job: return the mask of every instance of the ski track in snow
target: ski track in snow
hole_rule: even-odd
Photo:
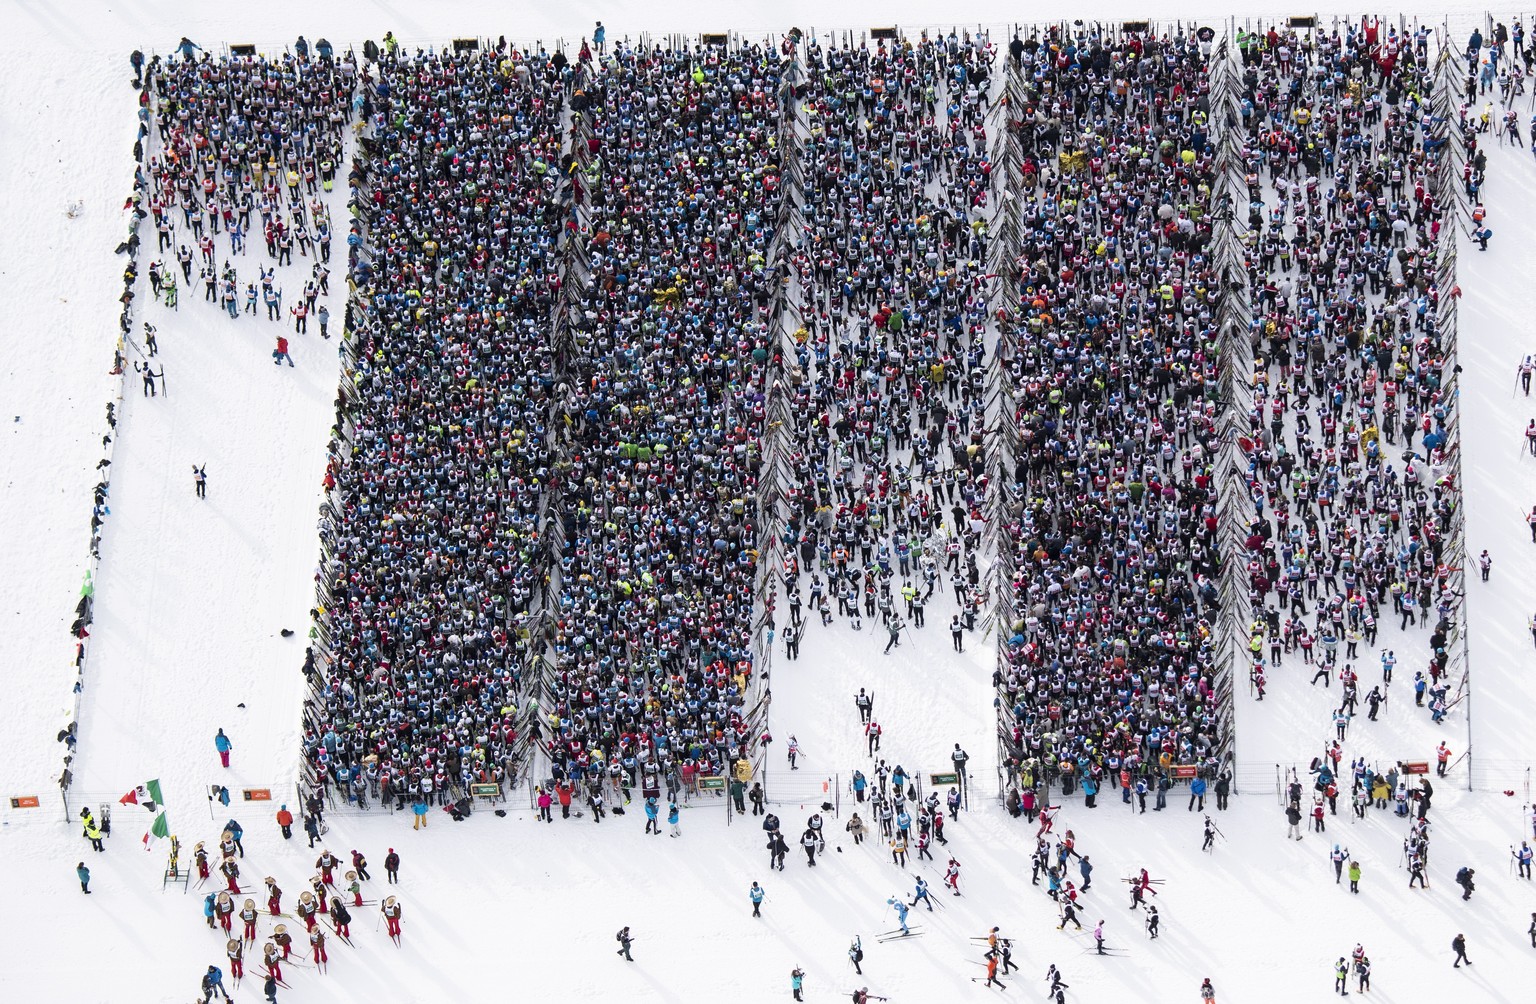
[[[811,625],[796,663],[774,654],[772,785],[787,833],[867,759],[852,698],[861,685],[875,691],[885,759],[919,772],[945,769],[952,741],[970,750],[977,797],[925,871],[938,904],[917,941],[877,944],[871,936],[896,926],[883,901],[913,884],[878,841],[854,849],[843,830],[850,794],[814,870],[794,848],[782,873],[767,871],[760,826],[705,795],[684,810],[681,839],[642,836],[643,814],[538,824],[522,802],[458,825],[439,812],[421,834],[384,812],[333,816],[327,846],[343,857],[355,846],[372,859],[368,898],[382,897],[385,848],[401,851],[405,944],[397,950],[373,924],[375,906],[355,911],[353,948],[332,940],[330,975],[291,968],[283,999],[435,1001],[513,987],[540,1000],[589,1000],[619,992],[636,1001],[781,1000],[793,965],[806,970],[806,1000],[831,1000],[860,985],[894,999],[982,997],[975,937],[997,924],[1014,937],[1025,993],[1038,993],[1046,964],[1061,965],[1074,1001],[1194,1001],[1201,977],[1211,976],[1221,1001],[1318,1000],[1331,988],[1331,962],[1361,941],[1373,961],[1376,999],[1525,1000],[1535,954],[1525,936],[1536,888],[1509,877],[1508,844],[1529,833],[1523,766],[1536,758],[1527,727],[1536,659],[1525,623],[1536,606],[1536,553],[1521,515],[1536,501],[1536,459],[1523,455],[1521,433],[1536,405],[1512,394],[1517,359],[1535,348],[1524,282],[1536,261],[1536,230],[1522,212],[1536,196],[1536,158],[1490,146],[1489,252],[1460,248],[1462,417],[1469,560],[1486,547],[1495,558],[1491,583],[1468,580],[1473,695],[1439,729],[1404,696],[1428,634],[1382,618],[1381,643],[1398,651],[1398,686],[1379,723],[1352,724],[1345,757],[1427,759],[1443,733],[1461,754],[1469,715],[1480,785],[1516,791],[1466,793],[1464,767],[1437,785],[1428,892],[1409,891],[1398,863],[1404,826],[1386,813],[1329,817],[1329,833],[1289,842],[1273,786],[1250,782],[1217,821],[1225,835],[1211,855],[1199,853],[1200,819],[1174,791],[1168,818],[1135,820],[1111,790],[1092,811],[1069,799],[1055,832],[1072,828],[1098,868],[1082,917],[1086,930],[1104,916],[1108,944],[1129,949],[1117,960],[1094,960],[1088,933],[1056,932],[1054,905],[1027,882],[1032,830],[996,807],[990,645],[972,634],[962,656],[949,648],[947,593],[887,657],[882,631]],[[106,854],[93,854],[59,807],[55,778],[73,670],[68,629],[83,572],[115,324],[131,147],[136,121],[125,53],[135,45],[166,51],[179,35],[279,47],[300,32],[342,44],[393,28],[407,43],[481,32],[576,39],[600,16],[614,39],[643,29],[814,26],[825,5],[735,3],[701,14],[680,3],[529,9],[514,20],[482,0],[441,4],[432,16],[391,4],[346,0],[325,7],[275,0],[253,26],[242,8],[144,3],[50,5],[4,0],[10,72],[0,80],[3,173],[0,204],[14,236],[0,254],[0,293],[27,306],[0,371],[7,421],[0,563],[6,570],[4,689],[21,698],[7,735],[3,796],[39,793],[42,809],[0,811],[11,911],[1,923],[11,987],[43,1000],[186,1003],[208,963],[223,964],[223,938],[204,927],[199,897],[158,891],[165,855],[137,849],[147,813],[118,806]],[[74,792],[96,803],[160,776],[184,861],[232,815],[245,825],[244,888],[274,874],[292,903],[318,852],[280,839],[267,804],[206,805],[207,783],[292,790],[302,683],[298,677],[316,553],[315,512],[337,370],[333,348],[313,334],[292,337],[296,369],[269,367],[274,323],[227,319],[192,289],[174,319],[154,308],[171,397],[145,402],[130,370],[121,409]],[[1332,700],[1288,657],[1260,705],[1237,693],[1238,757],[1246,763],[1305,764],[1328,737]],[[1143,866],[1160,878],[1164,936],[1148,943],[1119,878]],[[902,1],[836,10],[838,27],[933,21],[933,4]],[[1359,897],[1327,881],[1331,842],[1346,843],[1365,869]],[[1025,11],[986,0],[965,11],[982,24],[1069,14],[1063,3]],[[962,861],[961,899],[938,890],[945,849]],[[1479,869],[1477,895],[1463,904],[1450,878],[1462,863]],[[218,769],[211,737],[222,726],[236,743],[230,772]],[[614,930],[635,928],[635,964],[612,957]],[[94,895],[80,897],[68,858],[88,855]],[[865,977],[855,977],[844,951],[855,932],[865,936]],[[1464,931],[1474,969],[1452,971],[1449,940]],[[194,499],[189,466],[208,463],[209,500]],[[762,920],[752,920],[746,890],[755,879],[768,891]],[[1480,6],[1451,6],[1458,46]],[[782,756],[791,732],[807,755],[792,774]],[[1100,16],[1145,16],[1145,9],[1114,0]],[[1380,664],[1363,651],[1356,664],[1368,689]],[[1195,2],[1181,16],[1226,16],[1230,9]],[[254,975],[234,991],[237,1001],[261,997]]]

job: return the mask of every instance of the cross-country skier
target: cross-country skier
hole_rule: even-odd
[[[951,888],[955,896],[961,895],[958,889],[958,881],[960,870],[960,865],[956,859],[950,858],[947,864],[945,876],[945,884]]]
[[[910,935],[910,929],[907,922],[909,909],[904,900],[898,895],[894,895],[887,900],[888,905],[894,906],[896,911],[901,931],[903,936]]]
[[[313,964],[323,972],[328,965],[328,956],[325,946],[326,937],[322,928],[317,925],[311,928],[308,933],[308,939],[311,946],[311,959]]]
[[[752,917],[760,917],[760,906],[765,896],[765,892],[759,884],[754,881],[749,892],[749,897],[752,904]]]
[[[1533,852],[1526,841],[1522,841],[1519,850],[1511,850],[1517,865],[1519,876],[1528,880],[1531,879]]]
[[[997,977],[997,971],[999,963],[999,953],[995,950],[990,950],[985,954],[987,975],[985,985],[990,987],[995,983],[1000,989],[1007,989]]]
[[[402,908],[396,896],[388,896],[381,905],[381,912],[385,919],[388,935],[398,942],[401,936],[401,920]]]
[[[1104,946],[1104,920],[1100,919],[1093,930],[1093,935],[1096,946],[1096,954],[1101,955],[1105,955]]]
[[[921,876],[916,876],[915,897],[910,906],[915,907],[919,901],[926,903],[929,912],[933,912],[933,904],[929,894],[929,888],[925,879]]]
[[[849,947],[848,955],[858,975],[862,975],[861,963],[863,958],[863,952],[860,938],[857,935]]]
[[[1335,869],[1336,879],[1336,884],[1341,883],[1344,865],[1349,857],[1349,851],[1341,848],[1339,844],[1335,844],[1330,854],[1330,859],[1333,863]]]

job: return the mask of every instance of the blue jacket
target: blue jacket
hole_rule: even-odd
[[[214,739],[217,752],[227,752],[232,749],[232,745],[229,739],[221,731]]]
[[[750,896],[751,900],[754,904],[762,902],[765,895],[764,890],[759,886],[754,886],[750,891]]]
[[[1206,792],[1207,788],[1206,781],[1202,778],[1196,777],[1191,784],[1191,793],[1198,796],[1203,796]]]
[[[674,804],[672,804],[669,809],[667,820],[670,824],[676,824],[679,820],[679,808]]]
[[[659,810],[655,799],[647,799],[644,805],[644,811],[647,818],[653,822],[657,819]]]

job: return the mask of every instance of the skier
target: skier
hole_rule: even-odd
[[[880,746],[881,726],[872,719],[865,726],[864,731],[867,739],[868,755],[872,757],[878,751]]]
[[[1451,947],[1455,953],[1455,960],[1453,964],[1453,968],[1459,968],[1463,962],[1468,966],[1472,965],[1465,953],[1466,942],[1463,934],[1458,933],[1453,940]]]
[[[966,767],[969,757],[957,741],[950,756],[959,780],[959,788],[964,789],[966,782]],[[957,807],[959,799],[954,800]]]
[[[339,896],[332,896],[331,901],[331,921],[339,936],[345,940],[350,938],[350,913]]]
[[[1070,988],[1070,985],[1065,983],[1059,970],[1054,964],[1050,964],[1045,979],[1050,985],[1047,991],[1048,996],[1055,995],[1059,996],[1061,991]]]
[[[786,753],[791,770],[799,770],[796,761],[800,754],[800,750],[797,739],[793,734],[789,738]]]
[[[1336,884],[1341,884],[1343,869],[1346,861],[1349,857],[1349,853],[1347,849],[1341,849],[1340,844],[1335,844],[1330,854],[1330,858],[1334,865],[1336,877]]]
[[[242,904],[239,915],[243,925],[242,940],[254,942],[256,938],[256,922],[259,915],[254,899],[248,897]]]
[[[193,467],[195,494],[198,499],[206,499],[206,487],[207,483],[206,464],[202,465],[194,465]]]
[[[916,876],[915,897],[910,906],[915,908],[920,901],[925,903],[929,912],[933,912],[933,902],[930,897],[929,892],[929,888],[925,878],[921,876]]]
[[[321,854],[317,859],[315,866],[320,872],[321,880],[326,886],[334,886],[333,871],[341,862],[327,849],[323,849]]]
[[[752,904],[752,917],[760,917],[760,907],[766,893],[758,883],[754,881],[749,892],[749,897]]]
[[[907,920],[909,909],[904,900],[898,895],[894,895],[887,900],[888,905],[894,906],[897,914],[898,920],[902,935],[906,936],[911,933]]]
[[[90,880],[90,872],[82,860],[77,865],[76,873],[82,889],[82,893],[86,894],[90,894],[89,884]]]
[[[1437,766],[1437,775],[1442,777],[1446,775],[1448,768],[1448,763],[1451,757],[1452,752],[1444,740],[1442,741],[1436,749]]]
[[[985,985],[990,987],[995,983],[1000,989],[1006,989],[1006,985],[1002,984],[997,977],[997,971],[999,963],[999,953],[995,950],[990,950],[985,954],[987,975]]]
[[[278,917],[281,913],[281,901],[282,891],[277,885],[274,877],[268,876],[263,880],[267,890],[267,902],[270,915]]]
[[[808,828],[803,832],[800,842],[807,855],[808,866],[815,867],[815,856],[819,842],[819,838],[813,829]]]
[[[861,688],[855,699],[855,704],[860,716],[861,724],[868,724],[872,717],[873,695],[867,694],[865,688]],[[790,741],[794,741],[793,735]]]
[[[628,961],[634,961],[631,954],[631,947],[633,939],[630,934],[630,928],[627,925],[619,930],[616,935],[616,940],[620,943],[621,947],[615,953],[621,955]]]
[[[1519,876],[1528,880],[1531,879],[1531,873],[1533,853],[1527,842],[1523,840],[1519,850],[1511,850],[1517,865]]]
[[[860,937],[856,936],[849,948],[848,955],[858,975],[862,975],[861,965],[863,954]]]
[[[232,744],[222,729],[219,729],[214,739],[214,745],[220,757],[222,766],[227,769],[230,765],[230,753],[232,749]]]
[[[243,941],[239,939],[229,939],[226,944],[226,954],[229,961],[231,974],[237,984],[244,976],[243,957]]]
[[[1103,929],[1105,921],[1101,918],[1093,930],[1093,935],[1096,946],[1096,953],[1099,955],[1105,955],[1104,944],[1104,934]]]
[[[326,937],[321,927],[313,925],[308,932],[308,939],[311,946],[311,960],[314,965],[323,972],[328,965],[328,956],[325,945]]]
[[[1202,847],[1203,851],[1211,850],[1214,844],[1216,833],[1216,829],[1210,816],[1206,815],[1204,819],[1204,835]]]
[[[1150,939],[1155,940],[1159,937],[1160,918],[1159,913],[1155,905],[1148,905],[1146,909],[1148,914],[1146,922],[1146,927]]]
[[[792,999],[796,1001],[803,1001],[802,993],[804,973],[797,965],[791,972],[791,979]]]
[[[948,860],[945,877],[945,884],[949,886],[957,897],[961,895],[958,889],[958,881],[960,870],[960,865],[956,859],[951,858]]]

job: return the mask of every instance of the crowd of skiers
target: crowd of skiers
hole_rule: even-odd
[[[1257,699],[1288,658],[1298,659],[1314,685],[1341,684],[1333,723],[1342,742],[1362,702],[1375,722],[1394,681],[1396,631],[1427,633],[1429,658],[1411,667],[1414,702],[1440,723],[1454,700],[1447,648],[1461,605],[1450,584],[1450,536],[1460,488],[1444,473],[1451,403],[1443,389],[1449,363],[1439,323],[1436,244],[1441,226],[1457,226],[1432,180],[1439,158],[1451,155],[1431,134],[1423,96],[1433,91],[1425,31],[1414,39],[1369,21],[1340,35],[1275,35],[1245,71],[1244,124],[1248,132],[1250,290],[1255,307],[1252,333],[1258,347],[1250,436],[1256,520],[1250,529],[1248,571],[1256,616],[1250,641],[1252,692]],[[1475,195],[1483,180],[1477,136],[1463,107],[1462,128],[1451,136],[1467,153],[1467,191]],[[1363,694],[1366,660],[1379,656],[1382,676]]]
[[[389,45],[361,74],[357,106],[363,128],[351,176],[355,217],[349,239],[349,359],[324,483],[330,494],[322,527],[324,602],[306,671],[314,688],[304,746],[318,780],[348,802],[378,800],[415,808],[421,826],[427,804],[449,804],[451,788],[502,781],[523,735],[521,677],[531,650],[529,611],[549,586],[539,538],[546,487],[556,478],[550,428],[556,371],[547,331],[559,292],[558,241],[569,212],[569,190],[562,180],[561,123],[567,81],[548,54],[490,50],[410,56]]]
[[[329,267],[333,234],[327,201],[342,162],[358,67],[354,56],[219,57],[181,50],[182,58],[153,58],[144,68],[140,121],[154,130],[140,137],[138,153],[148,152],[135,199],[156,234],[155,256],[146,269],[151,295],[169,309],[179,309],[180,299],[202,287],[202,299],[236,319],[246,315],[282,322],[292,318],[295,334],[305,334],[312,315],[322,336],[329,338]],[[146,396],[153,393],[150,360],[159,350],[155,327],[146,321],[141,352]],[[279,333],[272,362],[293,364],[286,335]],[[278,270],[298,272],[286,309]],[[255,276],[244,264],[254,258]]]
[[[217,873],[226,888],[205,894],[201,904],[206,925],[224,938],[223,955],[236,987],[246,975],[245,965],[248,953],[261,966],[255,974],[262,982],[268,1001],[275,1001],[276,987],[291,988],[284,978],[284,967],[313,968],[323,975],[329,967],[328,940],[333,936],[352,948],[352,911],[375,905],[393,943],[400,946],[402,906],[397,896],[389,895],[380,900],[364,900],[362,883],[371,880],[366,857],[354,848],[346,862],[324,847],[315,862],[313,875],[303,885],[296,902],[285,910],[284,892],[273,875],[263,878],[264,906],[253,896],[239,900],[243,894],[239,861],[245,857],[240,823],[230,819],[216,844],[213,856],[201,841],[192,850],[198,889]],[[217,994],[229,996],[220,966],[209,966],[201,982],[206,1001]],[[397,882],[400,857],[392,847],[383,861],[390,884]],[[258,924],[264,920],[273,923],[258,954],[255,947],[262,939]],[[304,925],[303,932],[290,932],[284,920],[296,920]],[[177,868],[176,846],[173,842],[172,869]],[[215,870],[210,863],[214,856],[220,861]]]
[[[1208,138],[1210,43],[1198,35],[1101,37],[1053,32],[1011,41],[1008,56],[1026,99],[1007,108],[1007,126],[1022,151],[1022,235],[1011,263],[1020,297],[999,307],[1000,353],[1011,387],[1017,436],[998,546],[1011,549],[1013,608],[1001,628],[1003,657],[996,678],[1014,776],[1010,798],[1052,778],[1069,794],[1081,784],[1089,806],[1101,786],[1120,786],[1127,801],[1134,785],[1168,777],[1173,764],[1198,765],[1201,777],[1214,779],[1227,715],[1217,692],[1211,627],[1217,566],[1216,499],[1210,471],[1215,445],[1217,355],[1212,311],[1220,286],[1209,251],[1215,150]]]
[[[986,144],[992,44],[983,37],[950,37],[827,49],[811,38],[800,53],[807,73],[799,105],[808,135],[803,171],[805,199],[788,259],[795,324],[785,366],[794,436],[783,576],[790,619],[784,631],[788,657],[796,659],[808,624],[824,627],[840,621],[859,631],[868,617],[875,644],[898,647],[904,627],[925,628],[928,607],[948,591],[949,629],[957,652],[982,603],[978,554],[986,485],[983,445],[987,300],[988,222],[996,193]]]
[[[582,264],[571,292],[570,346],[562,346],[562,420],[569,465],[554,496],[560,530],[546,745],[557,776],[597,787],[605,774],[627,787],[659,774],[726,775],[758,739],[745,706],[753,679],[757,556],[763,532],[758,498],[774,320],[781,285],[775,250],[785,189],[781,176],[783,92],[781,53],[757,44],[677,50],[633,48],[627,41],[610,46],[600,65],[579,58],[572,88],[572,230]]]

